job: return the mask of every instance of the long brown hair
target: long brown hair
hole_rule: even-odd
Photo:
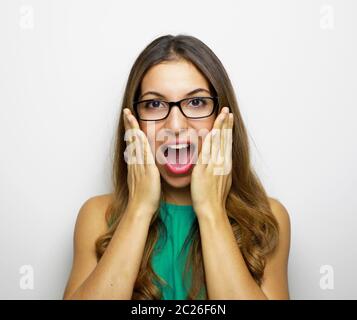
[[[250,273],[258,285],[261,285],[267,256],[274,252],[277,245],[279,231],[278,224],[271,211],[268,197],[260,181],[251,165],[247,133],[238,106],[232,85],[223,65],[210,48],[198,39],[192,36],[180,34],[176,36],[167,35],[156,38],[140,53],[131,69],[126,86],[122,102],[121,110],[126,107],[131,109],[134,115],[132,104],[140,95],[140,84],[145,74],[149,68],[162,62],[183,59],[194,64],[203,75],[207,78],[214,93],[219,99],[219,107],[229,106],[234,117],[232,156],[232,185],[226,201],[226,210],[236,239]],[[96,242],[97,260],[101,258],[117,227],[126,208],[128,200],[127,167],[124,157],[124,153],[126,146],[124,139],[125,132],[122,114],[120,114],[116,137],[112,171],[113,191],[113,200],[107,211],[106,216],[108,227],[107,233],[98,238]],[[151,222],[140,268],[133,292],[132,299],[162,299],[161,292],[154,282],[158,281],[162,283],[162,279],[155,273],[151,265],[151,260],[155,245],[163,224],[158,213],[158,209]],[[192,282],[187,299],[198,299],[201,290],[206,288],[200,236],[197,219],[191,229],[189,239],[193,240],[190,248],[185,271],[192,270]],[[208,299],[207,290],[203,298]]]

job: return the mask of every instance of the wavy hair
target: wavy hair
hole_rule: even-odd
[[[132,104],[140,95],[141,82],[146,72],[153,66],[165,61],[173,61],[183,59],[193,64],[206,78],[210,84],[211,89],[219,100],[219,110],[224,106],[229,106],[234,117],[232,156],[232,185],[226,201],[226,211],[236,239],[250,273],[258,285],[261,285],[267,256],[274,252],[278,242],[279,228],[277,221],[272,213],[268,197],[251,164],[247,132],[240,113],[232,84],[221,62],[211,49],[200,40],[192,36],[180,34],[175,36],[171,35],[160,36],[154,40],[139,54],[130,71],[122,101],[121,110],[126,107],[130,108],[135,115]],[[113,199],[106,212],[106,218],[108,225],[108,229],[106,233],[98,238],[96,242],[96,254],[99,261],[110,241],[119,223],[128,203],[127,166],[124,157],[124,153],[126,146],[124,139],[125,130],[121,111],[119,118],[114,148],[112,173],[113,193]],[[132,300],[162,299],[162,294],[155,282],[165,283],[154,271],[151,265],[151,260],[156,242],[163,227],[158,208],[151,221],[140,267],[133,291]],[[197,219],[192,226],[187,242],[192,239],[184,274],[190,269],[192,273],[192,279],[187,298],[190,300],[199,299],[200,291],[206,287],[200,236]],[[206,289],[203,299],[209,299]]]

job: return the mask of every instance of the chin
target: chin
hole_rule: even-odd
[[[178,175],[172,176],[165,173],[163,174],[161,171],[161,176],[162,178],[165,182],[166,183],[172,187],[177,188],[183,188],[189,186],[191,182],[191,173],[190,173],[186,175],[181,175],[183,176]]]

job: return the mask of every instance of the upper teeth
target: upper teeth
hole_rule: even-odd
[[[168,145],[168,148],[175,149],[180,149],[185,148],[189,146],[188,144],[176,144],[172,145]]]

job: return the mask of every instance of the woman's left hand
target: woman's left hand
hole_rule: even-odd
[[[213,128],[205,137],[198,160],[192,172],[191,181],[191,196],[194,209],[198,218],[224,213],[226,212],[226,201],[232,182],[232,176],[231,172],[232,166],[232,142],[233,114],[229,112],[229,108],[224,107],[215,120]]]

